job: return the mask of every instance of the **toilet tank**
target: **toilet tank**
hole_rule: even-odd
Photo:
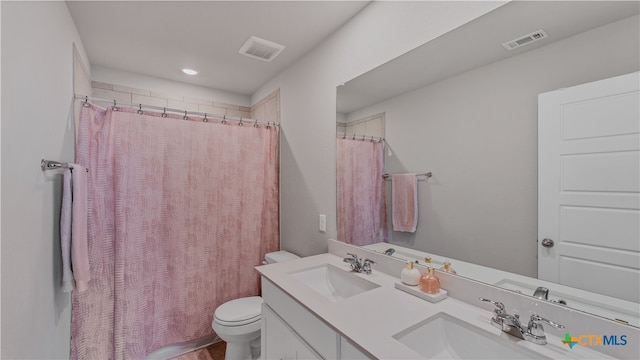
[[[291,260],[299,259],[300,257],[296,255],[286,251],[276,251],[278,252],[273,252],[265,254],[265,260],[262,264],[269,264],[283,262]]]

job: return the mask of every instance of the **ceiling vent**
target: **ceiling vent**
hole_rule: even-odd
[[[268,62],[273,60],[285,47],[282,45],[266,40],[253,36],[251,36],[244,44],[240,49],[239,53],[253,58]]]
[[[507,42],[502,44],[507,50],[512,50],[532,43],[547,37],[547,34],[543,30],[539,30],[534,32],[516,39]]]

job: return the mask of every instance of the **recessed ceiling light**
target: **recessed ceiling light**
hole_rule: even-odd
[[[199,73],[195,70],[187,68],[183,68],[182,71],[183,72],[188,75],[195,75]]]

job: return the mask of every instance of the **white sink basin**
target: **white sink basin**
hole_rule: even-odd
[[[351,273],[328,264],[291,273],[290,276],[298,280],[331,301],[339,301],[375,288],[379,287],[379,285],[370,281],[366,280]]]
[[[427,358],[448,359],[542,359],[547,358],[540,354],[501,337],[481,329],[473,325],[444,313],[439,313],[394,335],[395,339]]]

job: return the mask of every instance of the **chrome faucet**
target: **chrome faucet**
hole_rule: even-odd
[[[519,319],[519,315],[508,314],[506,311],[503,303],[483,298],[479,300],[492,303],[496,307],[494,310],[495,316],[490,320],[492,325],[513,336],[525,340],[541,345],[545,345],[547,343],[542,322],[559,329],[564,328],[564,326],[553,322],[534,313],[531,317],[526,327],[522,325]]]
[[[395,249],[391,248],[388,249],[383,252],[386,256],[387,255],[391,256],[395,251]]]
[[[527,327],[526,340],[539,344],[543,345],[547,343],[545,334],[544,333],[544,328],[541,322],[548,324],[553,327],[560,329],[564,328],[564,326],[553,322],[538,315],[534,313],[531,317]]]
[[[548,300],[549,290],[548,288],[542,287],[538,287],[534,292],[533,296],[538,299],[544,300]]]
[[[495,313],[494,317],[491,318],[491,324],[495,327],[502,329],[502,321],[503,323],[502,315],[506,314],[505,307],[503,303],[487,299],[480,297],[479,299],[482,301],[489,302],[495,306],[494,313]]]
[[[350,253],[346,253],[351,257],[344,258],[343,261],[349,263],[351,268],[352,272],[371,274],[371,265],[376,263],[373,260],[367,259],[361,260],[357,255]]]
[[[563,305],[567,305],[567,304],[566,300],[561,299],[555,300],[550,300],[549,297],[549,289],[542,286],[535,289],[533,296],[534,297],[541,300],[545,300]]]
[[[366,273],[367,274],[371,274],[372,269],[371,266],[372,265],[376,263],[372,260],[368,259],[364,259],[364,261],[362,267],[362,272]]]

